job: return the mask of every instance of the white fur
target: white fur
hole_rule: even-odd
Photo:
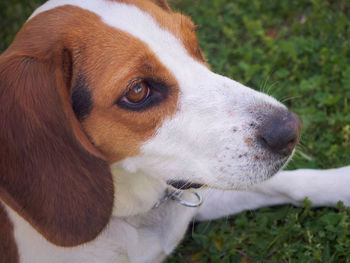
[[[113,166],[112,170],[116,184],[116,202],[113,215],[108,226],[98,238],[91,242],[77,247],[67,248],[58,247],[48,242],[15,212],[8,207],[6,209],[13,224],[21,262],[27,263],[102,262],[161,262],[176,246],[182,238],[190,221],[195,217],[199,220],[213,219],[242,211],[246,209],[255,209],[262,206],[288,203],[299,204],[307,195],[315,205],[333,205],[340,199],[350,205],[350,196],[347,187],[350,183],[350,166],[339,170],[318,171],[314,170],[300,170],[289,172],[281,172],[271,179],[246,191],[226,191],[210,189],[201,192],[206,200],[201,208],[187,208],[174,201],[169,201],[152,210],[153,205],[161,198],[166,188],[165,181],[169,179],[182,179],[205,184],[219,188],[244,188],[269,178],[275,169],[287,162],[267,153],[256,144],[249,145],[246,140],[254,138],[254,129],[250,127],[250,123],[259,124],[263,118],[277,109],[284,111],[285,107],[270,97],[250,89],[236,82],[213,73],[190,56],[177,38],[156,23],[150,15],[133,6],[109,1],[85,0],[51,0],[36,11],[32,16],[59,6],[70,4],[98,14],[105,23],[136,37],[148,45],[158,58],[176,78],[179,84],[181,91],[177,113],[174,117],[165,121],[155,136],[143,145],[140,155],[126,160]],[[185,191],[184,198],[190,201],[193,196]],[[259,155],[260,161],[254,160],[254,155]]]

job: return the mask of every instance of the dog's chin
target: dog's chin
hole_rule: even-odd
[[[249,182],[241,183],[243,182],[237,183],[232,182],[232,185],[222,185],[219,183],[218,185],[214,184],[206,184],[193,182],[185,180],[170,180],[166,181],[166,184],[178,190],[182,190],[201,189],[209,187],[212,188],[224,190],[246,190],[253,186],[257,185],[269,179],[275,175],[277,173],[286,165],[285,163],[281,163],[274,165],[270,168],[268,172],[260,177],[255,177],[250,179]]]
[[[194,182],[187,180],[167,180],[166,184],[176,189],[181,190],[201,189],[209,187],[224,190],[246,190],[267,180],[271,178],[286,166],[293,156],[294,150],[293,153],[288,156],[285,156],[276,160],[269,164],[259,165],[259,164],[250,168],[248,168],[249,172],[246,170],[242,170],[242,174],[245,174],[244,181],[239,180],[238,182],[228,180],[218,181],[217,183],[201,182]]]
[[[277,173],[285,168],[291,159],[293,154],[289,155],[291,156],[281,158],[268,165],[263,167],[259,166],[254,167],[250,173],[249,179],[243,182],[239,183],[238,182],[238,186],[228,187],[231,189],[224,189],[227,190],[246,190],[250,188],[260,184],[270,179],[276,175]]]

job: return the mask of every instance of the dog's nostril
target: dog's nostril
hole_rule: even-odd
[[[301,131],[302,124],[300,118],[295,114],[291,112],[283,113],[276,114],[268,118],[261,126],[258,131],[257,138],[261,145],[266,148],[273,152],[282,154],[287,155],[291,154],[299,140]]]
[[[287,145],[289,149],[290,148],[294,148],[296,146],[297,140],[294,138],[290,140]]]

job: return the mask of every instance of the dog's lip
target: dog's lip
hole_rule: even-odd
[[[181,180],[168,180],[166,183],[177,189],[182,190],[192,189],[196,189],[200,188],[204,186],[203,184],[195,183],[189,181]]]

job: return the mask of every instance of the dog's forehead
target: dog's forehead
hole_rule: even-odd
[[[101,18],[102,22],[126,33],[144,42],[162,61],[166,65],[170,65],[169,60],[174,60],[174,54],[176,54],[176,58],[185,57],[203,64],[206,64],[202,60],[195,32],[195,27],[192,21],[187,17],[179,13],[174,13],[164,10],[149,0],[123,0],[119,1],[115,0],[58,0],[51,0],[40,7],[33,13],[30,19],[38,15],[43,12],[64,6],[74,6],[96,14]]]

